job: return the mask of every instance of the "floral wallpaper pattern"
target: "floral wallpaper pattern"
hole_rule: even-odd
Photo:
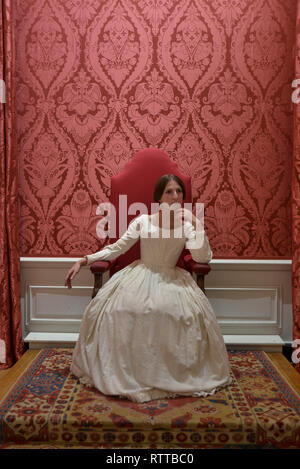
[[[205,203],[205,225],[215,258],[291,258],[291,174],[293,135],[292,81],[294,77],[293,49],[295,38],[296,0],[69,0],[16,0],[16,15],[18,144],[20,160],[20,243],[23,256],[78,256],[98,250],[102,244],[96,234],[96,207],[110,197],[110,177],[119,173],[136,151],[146,147],[156,147],[165,150],[184,173],[192,175],[193,201]]]

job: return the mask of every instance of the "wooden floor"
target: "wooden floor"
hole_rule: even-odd
[[[0,401],[6,395],[9,390],[14,384],[22,373],[23,373],[40,351],[41,350],[27,350],[18,362],[10,368],[5,370],[0,370]]]
[[[5,370],[0,370],[0,400],[4,398],[4,397],[17,380],[19,376],[23,373],[40,351],[41,350],[27,350],[22,357],[14,366],[9,369]],[[276,369],[285,377],[286,381],[290,384],[294,391],[300,395],[300,375],[288,361],[283,354],[279,353],[267,353],[267,355],[271,360]]]

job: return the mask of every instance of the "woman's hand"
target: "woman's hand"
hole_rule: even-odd
[[[66,277],[65,278],[65,286],[69,288],[69,289],[72,288],[71,281],[78,273],[82,265],[86,264],[86,258],[83,258],[76,262],[75,263],[68,272]]]
[[[182,224],[184,224],[184,221],[188,221],[193,224],[194,229],[198,228],[198,227],[200,224],[200,220],[197,219],[193,213],[189,210],[184,208],[180,208],[179,210],[175,212],[176,214],[175,216],[179,218],[180,218]]]

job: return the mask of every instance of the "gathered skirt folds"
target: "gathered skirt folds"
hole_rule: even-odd
[[[71,366],[72,373],[79,378],[82,383],[97,388],[102,394],[127,398],[136,402],[145,402],[155,399],[161,399],[182,396],[208,396],[232,382],[227,352],[221,332],[211,305],[189,272],[177,267],[166,267],[148,264],[139,260],[132,263],[113,275],[102,287],[86,308],[82,320],[79,337],[74,349]]]

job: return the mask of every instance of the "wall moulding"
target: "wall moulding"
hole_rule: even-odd
[[[205,282],[207,296],[213,307],[227,346],[235,348],[258,349],[269,351],[281,351],[283,344],[292,340],[292,305],[291,282],[291,260],[245,260],[213,259],[210,264],[212,269]],[[53,258],[21,257],[21,299],[24,341],[29,342],[31,349],[35,346],[53,346],[61,344],[73,346],[77,339],[82,315],[91,298],[93,286],[93,276],[88,267],[83,267],[73,282],[71,291],[64,286],[64,278],[69,269],[78,258]],[[104,280],[108,281],[108,274]]]

